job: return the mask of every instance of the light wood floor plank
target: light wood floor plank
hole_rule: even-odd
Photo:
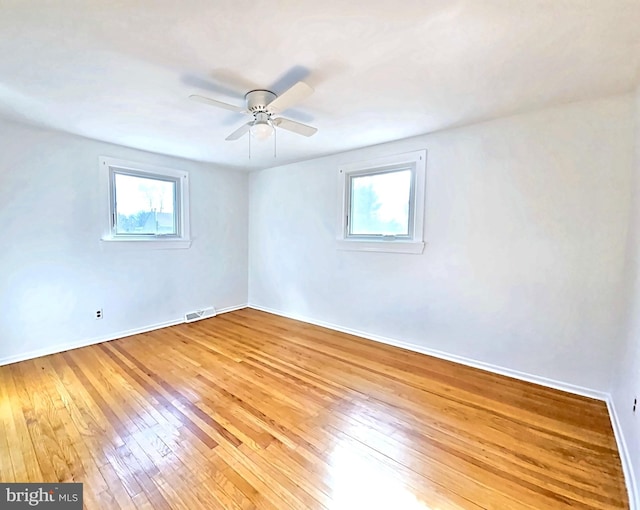
[[[351,508],[414,510],[487,509],[529,510],[574,508],[598,510],[628,509],[620,461],[606,407],[603,403],[245,308],[203,321],[168,328],[0,368],[0,481],[82,481],[85,485],[85,509],[128,509],[333,510]]]

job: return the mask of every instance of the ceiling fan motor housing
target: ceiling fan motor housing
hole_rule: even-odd
[[[247,93],[245,97],[247,104],[247,110],[255,115],[259,113],[271,113],[267,111],[267,105],[271,103],[277,96],[274,93],[267,90],[254,90]]]

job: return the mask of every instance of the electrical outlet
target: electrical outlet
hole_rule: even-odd
[[[103,311],[102,309],[98,309],[95,313],[95,319],[98,320],[102,319],[103,317]]]

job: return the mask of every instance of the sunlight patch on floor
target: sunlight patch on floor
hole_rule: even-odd
[[[333,502],[329,510],[351,510],[355,508],[366,508],[370,510],[387,510],[391,508],[395,510],[438,510],[428,506],[417,498],[407,487],[389,474],[388,469],[373,461],[364,457],[346,442],[337,445],[330,454],[330,459],[332,479],[332,490],[331,498]]]

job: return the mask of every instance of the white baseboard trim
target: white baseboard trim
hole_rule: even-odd
[[[67,351],[91,345],[126,337],[151,331],[183,323],[185,322],[184,317],[179,318],[115,333],[99,337],[60,344],[4,358],[0,358],[0,366],[6,365],[18,362]],[[234,306],[216,309],[216,315],[222,314],[245,308],[247,304],[243,304]]]
[[[461,356],[415,344],[337,325],[320,320],[289,313],[255,304],[249,303],[248,307],[254,309],[338,331],[389,345],[398,347],[446,360],[498,374],[571,393],[607,402],[609,394],[601,391],[572,384],[503,367]]]
[[[235,311],[249,307],[247,306],[249,305],[245,303],[245,304],[238,305],[217,309],[216,310],[216,315],[230,312]]]
[[[639,489],[637,485],[633,470],[633,466],[631,460],[631,455],[627,447],[614,402],[610,394],[606,401],[616,441],[622,465],[624,475],[628,492],[630,510],[640,510],[640,498]]]

